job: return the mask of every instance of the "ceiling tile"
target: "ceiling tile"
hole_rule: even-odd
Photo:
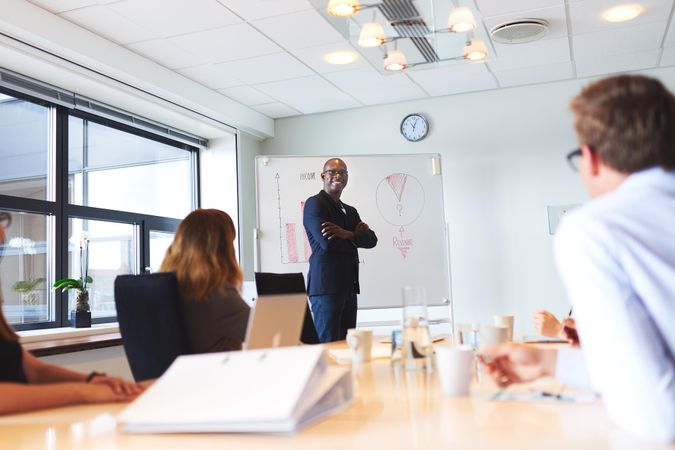
[[[300,115],[300,112],[282,103],[276,102],[272,103],[260,105],[252,107],[254,109],[263,114],[275,119],[280,118]]]
[[[572,36],[572,41],[575,59],[580,58],[588,58],[594,55],[604,56],[611,55],[658,49],[660,45],[667,21],[653,23],[641,24],[622,29],[620,33],[615,30],[608,30]]]
[[[195,55],[195,57],[209,62],[221,62],[254,57],[281,51],[280,47],[246,23],[242,23],[223,28],[216,29],[168,38],[167,41]]]
[[[672,1],[668,0],[640,0],[637,2],[645,7],[645,11],[638,17],[630,21],[615,23],[606,21],[602,17],[602,13],[609,7],[610,7],[622,2],[592,1],[588,1],[569,2],[569,12],[572,23],[572,31],[573,35],[604,30],[618,30],[622,28],[652,22],[662,21],[670,15],[670,10],[672,6]]]
[[[49,11],[53,13],[58,13],[84,7],[98,4],[97,0],[29,0],[29,2],[33,4]]]
[[[528,12],[528,10],[552,6],[559,6],[564,4],[564,0],[480,0],[475,0],[479,10],[484,17],[504,14],[516,12]],[[526,14],[522,17],[531,17]]]
[[[196,66],[208,62],[188,51],[182,49],[163,39],[158,39],[154,40],[146,41],[126,45],[127,48],[158,63],[159,64],[171,69],[175,69],[185,67]]]
[[[570,61],[569,42],[567,37],[557,39],[541,40],[529,43],[521,44],[501,44],[495,48],[496,53],[496,57],[490,56],[488,64],[491,69],[500,70],[505,70],[530,66],[550,64]]]
[[[675,47],[675,17],[674,15],[671,19],[667,34],[664,41],[663,46],[666,47]]]
[[[93,32],[107,39],[123,45],[134,42],[149,40],[156,37],[154,34],[105,6],[95,5],[61,13],[59,16]]]
[[[232,99],[247,106],[251,106],[269,103],[273,102],[275,100],[251,86],[239,86],[236,87],[218,90],[223,94]]]
[[[323,75],[331,82],[363,103],[367,105],[386,103],[408,100],[419,98],[427,97],[427,94],[423,91],[403,73],[382,75],[372,68],[367,68],[348,71],[337,72]]]
[[[221,3],[233,11],[238,15],[248,21],[285,14],[310,9],[311,7],[306,0],[217,0]]]
[[[586,57],[576,58],[576,69],[578,77],[585,77],[605,74],[638,70],[654,67],[660,50],[651,50],[649,51],[638,52],[627,54],[623,54],[605,55],[599,54]]]
[[[662,67],[670,66],[675,65],[675,46],[673,47],[668,47],[663,50],[663,52],[659,66]]]
[[[289,50],[299,49],[317,45],[341,42],[346,41],[316,10],[312,9],[295,13],[255,21],[251,24],[283,47]]]
[[[488,31],[498,25],[525,18],[533,18],[546,20],[549,25],[546,35],[541,39],[554,39],[568,36],[567,29],[567,25],[565,7],[563,3],[559,2],[557,6],[528,10],[526,14],[522,13],[512,13],[488,17],[484,17],[484,22]],[[494,44],[497,45],[520,45],[518,44]]]
[[[314,72],[295,58],[284,52],[259,57],[219,64],[224,72],[246,84],[257,84],[293,78],[298,78],[315,74]]]
[[[242,22],[241,19],[215,0],[168,1],[164,0],[124,0],[109,5],[109,7],[121,15],[151,31],[158,36],[165,37],[184,34],[227,26]]]
[[[361,57],[361,55],[347,42],[329,44],[296,50],[290,52],[318,73],[327,73],[350,70],[365,68],[371,67],[369,63]],[[340,51],[345,51],[354,52],[357,56],[357,60],[350,64],[343,64],[341,65],[331,64],[323,59],[326,54]]]
[[[485,65],[481,63],[473,64],[462,63],[460,64],[422,71],[412,71],[407,74],[428,93],[433,96],[439,96],[481,90],[493,89],[497,87],[496,81],[488,71]]]
[[[560,63],[538,66],[522,67],[504,70],[495,70],[493,71],[499,82],[501,87],[506,87],[555,81],[574,78],[574,73],[571,62],[564,62]]]
[[[208,64],[194,67],[189,67],[177,70],[177,72],[191,79],[212,89],[223,89],[241,85],[242,82],[230,76],[230,75],[221,65]]]
[[[255,87],[274,98],[290,106],[305,114],[362,106],[361,104],[319,76],[312,76],[301,78],[258,85]]]

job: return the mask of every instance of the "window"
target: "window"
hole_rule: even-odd
[[[192,180],[190,166],[191,162],[190,153],[180,148],[131,134],[80,118],[69,117],[69,197],[73,204],[114,209],[177,218],[182,218],[192,210]]]
[[[83,233],[87,233],[89,241],[89,274],[94,280],[90,288],[90,306],[94,323],[115,321],[114,280],[117,275],[158,270],[180,219],[197,207],[197,148],[123,124],[9,91],[0,93],[0,289],[5,316],[17,330],[68,326],[69,312],[74,309],[75,293],[55,292],[51,287],[56,279],[80,276],[79,242]]]
[[[50,117],[50,111],[48,107],[0,93],[0,194],[26,198],[46,200],[48,196],[48,176]]]
[[[0,288],[3,292],[5,317],[12,324],[25,324],[49,321],[53,316],[53,310],[50,291],[47,285],[49,277],[49,263],[53,258],[53,254],[49,230],[53,229],[53,218],[45,215],[10,211],[0,211],[0,224],[4,231],[4,245],[0,249]]]

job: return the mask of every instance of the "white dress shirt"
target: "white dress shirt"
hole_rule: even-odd
[[[631,175],[615,190],[570,213],[562,222],[554,242],[554,249],[559,272],[573,306],[587,371],[592,385],[602,396],[610,418],[623,428],[642,437],[667,441],[675,440],[675,174],[658,168],[652,168]],[[572,354],[562,353],[557,373],[563,379]],[[578,368],[571,369],[578,374]]]

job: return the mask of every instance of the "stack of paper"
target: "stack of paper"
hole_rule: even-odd
[[[349,370],[328,365],[325,360],[323,347],[318,345],[249,351],[180,356],[162,377],[122,412],[118,418],[123,424],[123,431],[144,433],[209,432],[267,432],[282,433],[295,431],[314,421],[346,406],[353,397],[352,381]]]

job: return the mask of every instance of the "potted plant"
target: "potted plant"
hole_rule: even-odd
[[[72,289],[76,290],[76,306],[75,311],[71,311],[70,316],[71,326],[78,328],[82,328],[91,327],[91,314],[89,302],[89,298],[88,285],[94,281],[88,274],[88,250],[89,240],[87,235],[83,234],[80,243],[80,277],[76,279],[72,278],[68,278],[57,280],[54,284],[54,289],[61,289],[64,293]]]
[[[19,237],[14,237],[8,243],[9,247],[17,249],[21,252],[23,263],[23,275],[25,279],[15,282],[12,286],[12,290],[20,295],[22,308],[26,307],[36,309],[42,302],[40,292],[37,288],[45,280],[42,277],[34,278],[34,261],[33,259],[37,252],[35,242],[29,238]]]

